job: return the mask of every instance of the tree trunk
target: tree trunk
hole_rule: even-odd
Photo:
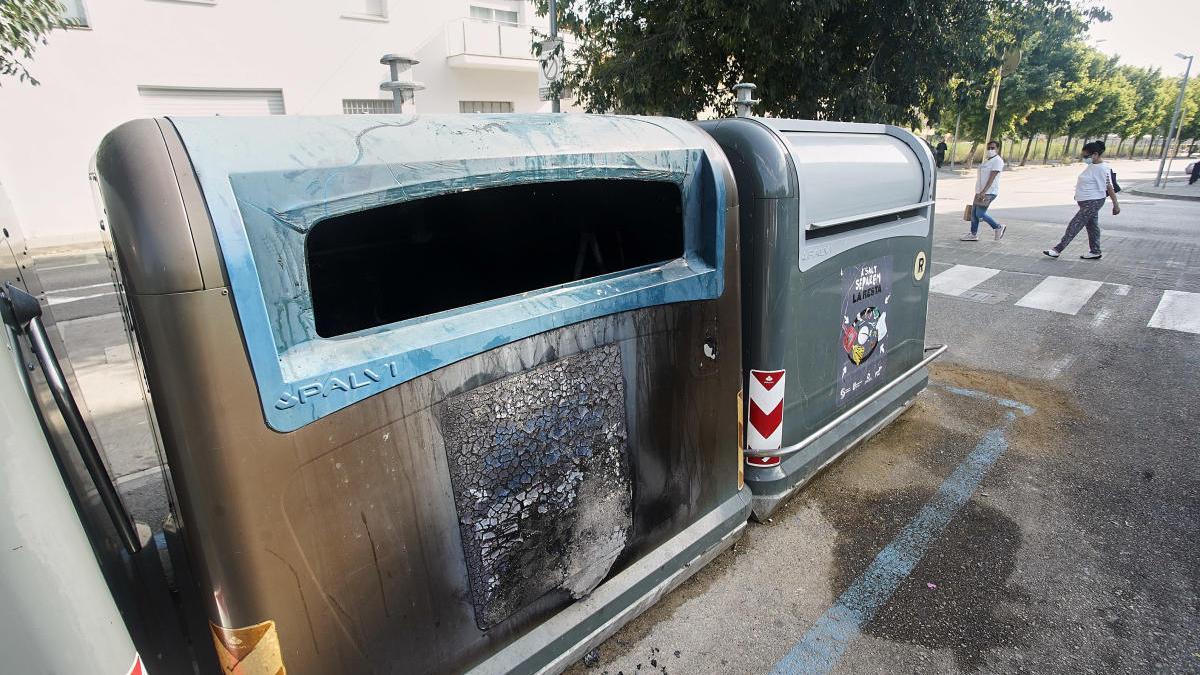
[[[1047,132],[1046,137],[1046,144],[1044,150],[1042,161],[1042,164],[1045,165],[1048,163],[1048,157],[1053,138],[1049,132]]]
[[[1031,149],[1034,138],[1032,134],[1027,140],[1024,152],[1022,158],[1020,162],[1020,166],[1025,166],[1028,157]]]
[[[966,160],[967,168],[970,169],[974,160],[974,156],[975,152],[979,145],[979,141],[975,140],[971,144]]]
[[[1119,157],[1124,144],[1126,140],[1123,136],[1119,142],[1118,147],[1114,156]]]
[[[1141,137],[1134,137],[1129,155],[1129,159],[1133,159],[1136,151],[1136,146]]]
[[[1066,142],[1064,148],[1064,155],[1059,159],[1064,160],[1070,157],[1071,153],[1070,151],[1074,140],[1072,135],[1067,135]]]
[[[1151,134],[1150,140],[1146,151],[1145,158],[1150,158],[1154,145],[1156,137],[1156,134]]]

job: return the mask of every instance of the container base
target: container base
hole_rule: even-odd
[[[776,467],[746,467],[746,485],[752,490],[752,518],[758,522],[763,522],[805,485],[847,452],[883,429],[912,405],[916,395],[928,385],[928,371],[924,369],[910,376],[908,380],[886,396],[849,419],[842,430],[833,431],[805,451],[787,457]]]
[[[553,675],[561,672],[654,604],[735,542],[744,531],[751,508],[750,490],[743,489],[696,522],[632,565],[599,586],[587,597],[568,607],[469,671],[468,675],[489,675],[503,673],[524,673],[542,675]]]

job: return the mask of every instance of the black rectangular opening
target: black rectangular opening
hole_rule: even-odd
[[[681,193],[675,183],[629,180],[581,180],[495,187],[446,194],[333,217],[316,224],[307,236],[307,260],[316,331],[322,337],[332,337],[381,325],[678,258],[684,253]]]
[[[805,239],[810,240],[840,234],[852,230],[884,224],[889,224],[914,217],[926,215],[925,207],[919,207],[909,210],[850,221],[827,227],[823,227],[813,230],[805,230]]]

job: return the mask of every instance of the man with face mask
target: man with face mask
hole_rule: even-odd
[[[1078,178],[1074,198],[1080,209],[1069,223],[1062,239],[1059,244],[1042,252],[1048,257],[1057,258],[1082,228],[1086,228],[1089,242],[1089,251],[1079,257],[1088,260],[1096,260],[1102,257],[1100,246],[1100,230],[1098,222],[1098,213],[1107,198],[1111,198],[1113,206],[1112,210],[1113,216],[1121,213],[1113,183],[1111,170],[1103,161],[1102,156],[1106,148],[1104,141],[1093,141],[1083,145],[1082,154],[1085,168]]]
[[[961,241],[978,241],[979,220],[983,220],[992,227],[995,241],[1001,240],[1006,230],[1006,226],[999,223],[987,214],[987,210],[998,194],[999,190],[1000,175],[1004,168],[1004,162],[999,153],[999,142],[990,140],[987,145],[987,159],[979,166],[971,220],[971,227],[969,232],[961,237]]]

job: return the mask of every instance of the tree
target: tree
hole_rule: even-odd
[[[995,5],[1028,4],[1029,0],[943,0],[915,3],[908,0],[750,0],[736,5],[718,0],[562,0],[559,11],[560,27],[574,34],[578,46],[566,71],[566,82],[587,110],[666,114],[690,119],[709,108],[719,114],[732,113],[732,85],[745,80],[758,84],[759,112],[773,115],[825,119],[884,121],[910,125],[938,118],[945,102],[944,87],[967,64],[977,64],[989,57],[980,39],[992,29],[990,11]],[[1036,4],[1070,5],[1066,0],[1034,0]],[[546,0],[538,0],[542,12],[546,11]]]
[[[1074,131],[1082,137],[1103,137],[1119,131],[1135,114],[1134,107],[1137,97],[1134,87],[1118,68],[1118,59],[1114,57],[1107,57],[1094,50],[1089,50],[1086,57],[1088,70],[1087,77],[1090,83],[1087,94],[1093,104],[1073,126]]]
[[[46,36],[53,29],[61,26],[64,8],[57,0],[0,0],[0,78],[7,76],[16,76],[21,83],[26,81],[35,86],[39,84],[29,71],[26,62],[31,59],[37,46],[46,43]]]
[[[1188,83],[1181,115],[1181,139],[1190,141],[1200,138],[1200,79],[1193,79]]]
[[[964,133],[973,139],[969,159],[986,133],[990,112],[985,103],[1004,53],[1019,50],[1023,55],[1019,66],[1002,80],[998,107],[995,114],[993,137],[1027,138],[1022,161],[1027,157],[1034,135],[1059,124],[1047,113],[1054,102],[1068,91],[1069,82],[1078,75],[1082,47],[1078,40],[1091,21],[1109,19],[1106,12],[1093,10],[1082,13],[1058,3],[1048,2],[992,3],[987,33],[978,41],[989,46],[984,52],[985,58],[960,64],[960,72],[947,89],[949,101],[946,107],[951,114],[943,117],[941,127],[945,129],[961,119]]]
[[[1156,129],[1163,112],[1161,108],[1162,99],[1157,95],[1163,78],[1159,69],[1143,68],[1124,66],[1122,72],[1133,88],[1135,97],[1134,104],[1134,113],[1118,131],[1123,139],[1133,139],[1129,151],[1129,158],[1133,157],[1139,141],[1146,135],[1151,133]]]

